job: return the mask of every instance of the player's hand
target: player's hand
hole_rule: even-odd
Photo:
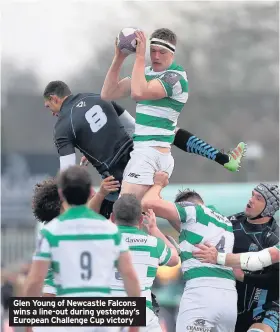
[[[84,155],[81,159],[80,164],[80,166],[88,166],[89,162],[85,156]]]
[[[143,31],[137,31],[135,32],[136,38],[136,57],[138,56],[145,57],[146,51],[146,39],[145,35]]]
[[[115,43],[115,59],[122,60],[122,61],[130,54],[125,54],[122,52],[120,50],[117,45],[118,39],[119,38],[116,38]]]
[[[162,171],[157,171],[159,172],[155,172],[154,179],[154,184],[159,185],[163,188],[169,184],[168,174],[167,173]]]
[[[146,227],[146,228],[149,234],[150,234],[159,227],[157,227],[156,217],[152,209],[148,209],[147,213],[146,211],[145,214],[144,219],[147,223],[143,225]]]
[[[110,193],[118,191],[120,187],[120,184],[118,180],[117,182],[113,176],[110,176],[106,178],[102,181],[99,191],[99,194],[103,195],[104,197],[110,194]]]
[[[216,264],[217,262],[217,258],[218,252],[216,248],[210,244],[208,243],[204,243],[206,244],[198,244],[194,246],[199,249],[201,249],[199,251],[197,250],[193,251],[192,253],[195,258],[199,260],[203,263],[207,263]]]
[[[243,282],[244,280],[244,271],[243,273],[242,269],[238,268],[233,268],[233,272],[235,276],[236,280],[241,281],[239,282]]]

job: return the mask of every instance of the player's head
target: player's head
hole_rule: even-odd
[[[154,71],[159,72],[166,70],[172,63],[174,59],[174,55],[177,41],[177,37],[175,33],[168,29],[164,28],[156,29],[151,35],[150,40],[150,54],[152,67]]]
[[[74,205],[76,206],[81,205],[85,205],[93,193],[92,183],[90,175],[86,169],[82,167],[76,165],[69,167],[65,170],[60,173],[58,177],[58,191],[61,199],[69,205]]]
[[[53,81],[49,83],[48,84],[44,91],[43,98],[44,96],[44,103],[45,107],[50,109],[54,115],[58,113],[64,100],[70,95],[73,93],[71,91],[67,84],[61,81]]]
[[[33,198],[32,201],[32,207],[33,213],[36,219],[42,223],[46,223],[57,217],[63,210],[62,203],[58,193],[58,189],[56,181],[54,178],[51,178],[35,185]]]
[[[142,212],[141,203],[136,197],[135,195],[131,194],[124,194],[114,203],[113,207],[113,211],[111,215],[111,220],[118,225],[131,226],[141,227],[143,220]]]
[[[180,204],[185,206],[190,205],[197,205],[204,204],[204,202],[202,198],[196,191],[188,189],[182,191],[181,192],[180,190],[175,199],[175,203],[180,203]]]
[[[246,207],[245,212],[246,216],[250,219],[257,219],[265,217],[272,217],[279,209],[279,187],[275,184],[261,183],[257,186],[256,186],[252,192],[252,195]]]

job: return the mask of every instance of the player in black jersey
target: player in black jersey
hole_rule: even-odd
[[[234,269],[235,275],[237,279],[238,303],[238,315],[235,332],[278,332],[279,326],[279,263],[266,267],[260,271],[251,272],[238,269]],[[279,228],[277,223],[273,216],[279,209],[279,190],[277,185],[261,183],[252,191],[252,196],[247,205],[245,212],[239,213],[229,217],[233,225],[235,240],[233,252],[238,253],[253,251],[259,251],[263,249],[271,247],[279,243]]]
[[[106,101],[102,100],[100,95],[92,93],[81,93],[73,95],[67,84],[61,81],[52,81],[46,87],[43,94],[45,103],[45,107],[49,108],[58,118],[54,131],[54,139],[60,158],[60,168],[63,169],[76,163],[75,147],[79,150],[97,170],[103,178],[112,175],[121,183],[124,170],[130,158],[130,153],[133,149],[133,141],[129,134],[133,135],[135,122],[133,118],[119,105],[114,102]],[[233,152],[226,154],[214,149],[202,140],[183,129],[177,128],[174,143],[178,148],[186,152],[199,154],[208,158],[212,153],[215,150],[215,157],[211,158],[225,167],[232,161],[235,165],[237,160],[241,160],[242,151],[236,148]],[[118,198],[118,194],[107,197],[102,206],[101,213],[109,218],[111,212],[113,203]],[[193,140],[199,142],[199,147],[189,142]]]

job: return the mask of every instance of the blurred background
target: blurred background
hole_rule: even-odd
[[[43,105],[42,92],[50,80],[64,80],[72,89],[73,93],[84,92],[100,92],[104,78],[113,58],[115,37],[122,28],[130,26],[143,28],[147,36],[156,28],[166,27],[174,31],[179,37],[175,60],[187,70],[189,84],[189,99],[179,119],[180,127],[185,128],[220,149],[230,150],[240,141],[248,142],[248,153],[239,173],[230,173],[218,164],[199,156],[187,154],[174,147],[175,168],[168,188],[164,189],[164,198],[173,200],[178,190],[190,187],[198,190],[209,204],[214,204],[224,214],[229,215],[243,210],[255,184],[261,181],[278,182],[279,173],[279,2],[255,2],[129,1],[50,1],[19,1],[2,3],[2,27],[1,82],[1,214],[2,308],[6,309],[10,295],[21,295],[21,286],[27,273],[35,242],[36,224],[31,212],[31,199],[35,183],[56,174],[59,166],[59,160],[53,141],[53,128],[56,120]],[[183,288],[180,272],[178,268],[160,268],[154,287],[161,310],[160,318],[165,331],[174,332],[177,308]],[[135,103],[128,99],[119,101],[131,114],[135,116]],[[130,74],[134,59],[133,55],[126,60],[122,75]],[[177,237],[166,221],[159,220],[162,230]],[[100,183],[99,175],[90,167],[96,186]],[[147,49],[147,63],[149,60],[149,49]]]

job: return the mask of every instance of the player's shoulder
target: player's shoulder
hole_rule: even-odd
[[[47,234],[45,233],[50,233],[54,235],[55,234],[57,229],[59,225],[59,219],[57,218],[55,218],[53,219],[47,223],[42,225],[41,230],[40,228],[40,233]]]
[[[180,65],[175,62],[173,62],[171,66],[164,72],[168,73],[172,73],[175,74],[176,72],[176,74],[181,76],[182,78],[187,79],[187,73],[185,69]]]

